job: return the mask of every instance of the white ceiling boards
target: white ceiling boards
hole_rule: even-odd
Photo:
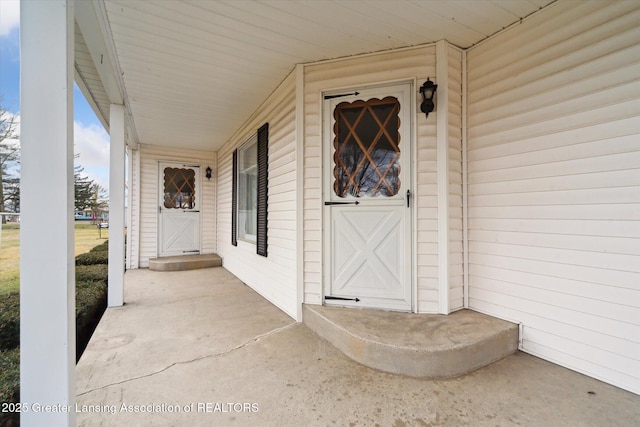
[[[127,108],[131,142],[201,149],[217,150],[298,64],[424,44],[444,39],[465,49],[547,5],[551,0],[465,0],[431,1],[381,0],[359,1],[216,0],[156,1],[98,0],[92,3],[95,17],[77,13],[78,26],[83,33],[94,62],[94,70],[83,55],[76,64],[82,89],[102,111],[108,111],[102,83],[89,77],[104,74],[100,69],[108,59],[115,75],[106,84],[119,80]],[[102,46],[90,46],[95,37],[84,32],[98,33],[106,40]],[[87,19],[93,20],[99,25],[87,25]]]

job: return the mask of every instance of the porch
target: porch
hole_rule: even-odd
[[[264,299],[223,268],[210,268],[182,272],[128,271],[125,276],[126,306],[108,309],[76,369],[77,419],[80,426],[105,425],[340,425],[429,425],[495,424],[550,425],[632,425],[640,416],[640,408],[633,394],[529,355],[518,352],[475,372],[447,380],[428,380],[383,373],[354,362],[302,324],[296,322]]]

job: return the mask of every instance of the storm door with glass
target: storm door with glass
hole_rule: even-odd
[[[324,103],[324,264],[325,304],[380,308],[407,311],[411,310],[411,150],[411,85],[399,85],[365,90],[354,93],[326,95]]]
[[[201,194],[199,194],[199,166],[178,164],[160,163],[159,193],[159,256],[195,254],[200,252],[200,212]]]

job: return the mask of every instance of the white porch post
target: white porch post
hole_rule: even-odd
[[[29,404],[54,405],[62,411],[25,411],[21,413],[21,425],[26,426],[52,426],[75,425],[75,282],[74,249],[73,104],[74,17],[73,1],[61,0],[22,1],[20,34],[21,68],[21,220],[20,276],[21,312],[20,351],[21,401]]]
[[[109,191],[109,241],[108,294],[108,307],[122,306],[124,302],[125,237],[124,233],[125,205],[125,122],[124,106],[111,103],[110,112],[110,168]]]

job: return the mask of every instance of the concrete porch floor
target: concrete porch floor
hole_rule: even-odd
[[[221,267],[180,272],[128,271],[125,276],[125,307],[107,310],[77,366],[77,416],[79,426],[228,426],[342,426],[513,425],[536,426],[562,425],[623,426],[637,425],[640,418],[640,396],[625,391],[520,352],[466,375],[446,380],[427,380],[379,372],[354,362],[302,324],[298,324]]]

